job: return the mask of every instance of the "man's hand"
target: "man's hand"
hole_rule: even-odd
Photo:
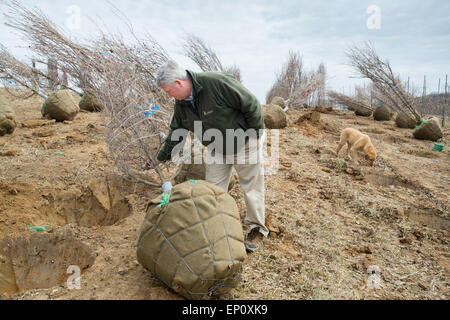
[[[154,168],[160,164],[160,162],[156,159],[155,158],[155,163],[152,162],[152,160],[148,159],[142,167],[143,170],[149,170],[153,168]]]

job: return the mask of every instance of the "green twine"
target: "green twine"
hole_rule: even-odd
[[[428,123],[429,121],[430,120],[425,120],[423,121],[415,127],[418,128],[422,126],[424,124]]]
[[[436,151],[443,152],[444,146],[445,145],[441,144],[435,143],[433,147],[433,151]]]
[[[163,193],[161,202],[158,207],[160,208],[164,205],[170,204],[169,203],[172,191],[171,190],[168,192]]]
[[[192,179],[188,181],[192,182],[190,183],[195,183],[196,185],[197,181]]]
[[[51,227],[49,225],[37,226],[33,226],[31,225],[27,227],[29,228],[27,229],[34,230],[36,234],[39,231],[44,232],[49,228]]]

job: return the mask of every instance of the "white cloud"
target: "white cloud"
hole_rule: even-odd
[[[394,2],[386,0],[368,1],[300,1],[296,0],[260,1],[211,1],[189,0],[178,2],[164,0],[140,1],[117,1],[110,1],[121,10],[132,22],[137,33],[147,31],[175,58],[191,69],[197,69],[193,63],[180,55],[182,38],[186,32],[196,34],[215,50],[225,65],[236,64],[241,68],[245,85],[264,103],[266,93],[270,88],[278,71],[286,58],[289,50],[301,51],[305,65],[315,69],[322,60],[328,68],[330,89],[342,90],[363,80],[350,78],[352,73],[346,65],[345,50],[354,43],[358,44],[366,40],[373,41],[381,57],[388,58],[394,70],[406,78],[410,76],[418,85],[426,73],[430,86],[437,86],[438,77],[442,79],[449,70],[448,59],[450,26],[448,19],[450,4],[438,1],[422,1]],[[64,26],[69,16],[66,11],[69,6],[76,5],[81,8],[81,28],[72,34],[78,38],[92,38],[96,33],[96,28],[92,21],[111,32],[124,31],[126,27],[114,13],[108,1],[62,0],[57,2],[46,0],[22,0],[23,5],[39,7],[58,25]],[[19,56],[24,56],[24,50],[16,47],[22,43],[4,24],[3,15],[0,19],[0,42],[6,45]],[[381,8],[381,30],[367,30],[366,21],[369,16],[365,9],[374,4]],[[0,4],[0,9],[4,12],[4,5]]]

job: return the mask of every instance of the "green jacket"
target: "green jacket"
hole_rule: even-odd
[[[197,110],[194,109],[190,101],[184,100],[177,100],[174,109],[174,114],[171,123],[169,133],[164,146],[157,157],[159,161],[165,161],[170,159],[172,150],[182,139],[176,141],[172,141],[172,134],[174,130],[183,128],[194,133],[194,121],[202,121],[202,138],[206,130],[211,129],[217,129],[222,133],[223,137],[222,149],[217,149],[220,153],[225,154],[229,151],[226,147],[226,129],[241,129],[245,131],[249,129],[255,129],[258,134],[260,129],[264,129],[264,121],[261,106],[256,97],[247,89],[233,76],[227,73],[215,72],[208,72],[196,73],[187,70],[188,74],[191,78],[193,86],[193,102]],[[215,141],[203,141],[207,139],[201,139],[202,143],[206,146]],[[233,153],[237,152],[236,148],[237,144],[235,138],[235,147]]]

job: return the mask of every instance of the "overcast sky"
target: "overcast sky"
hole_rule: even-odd
[[[354,74],[347,64],[345,52],[352,44],[360,44],[368,40],[373,42],[378,53],[383,59],[388,59],[393,69],[405,81],[409,76],[414,86],[422,88],[423,76],[427,76],[427,91],[437,91],[438,79],[441,78],[441,92],[446,74],[450,74],[450,1],[418,0],[399,1],[347,0],[323,1],[275,0],[206,1],[192,0],[177,1],[155,0],[95,0],[62,0],[58,1],[40,0],[21,0],[22,5],[40,8],[53,22],[66,28],[67,32],[77,39],[95,36],[96,30],[92,20],[108,28],[110,32],[125,31],[126,27],[113,12],[111,3],[121,10],[132,22],[137,33],[147,31],[166,49],[172,58],[185,65],[187,69],[199,70],[194,64],[181,55],[182,39],[185,33],[192,33],[203,39],[218,55],[224,65],[236,64],[240,67],[244,84],[264,103],[266,94],[274,82],[276,73],[280,70],[290,50],[301,53],[306,69],[316,69],[320,62],[324,62],[328,72],[328,88],[348,93],[351,87],[363,80],[351,78]],[[5,45],[18,57],[26,59],[26,50],[19,48],[25,44],[4,23],[3,13],[0,18],[0,43]],[[76,24],[77,9],[80,13],[80,25]],[[0,11],[5,13],[5,7],[0,0]]]

